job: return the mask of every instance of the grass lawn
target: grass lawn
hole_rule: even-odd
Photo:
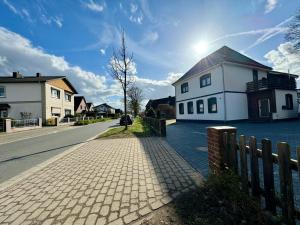
[[[137,137],[146,137],[153,136],[153,134],[151,131],[150,127],[145,124],[140,117],[136,117],[138,118],[135,118],[133,125],[129,125],[127,130],[126,131],[124,126],[113,128],[100,135],[99,138],[108,138],[106,137],[113,138],[118,138]]]

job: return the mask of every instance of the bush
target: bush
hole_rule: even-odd
[[[81,120],[77,121],[74,125],[78,125],[78,126],[91,124],[99,122],[102,122],[110,120],[112,119],[108,118],[97,118],[99,119],[87,120]]]
[[[46,120],[46,125],[49,126],[55,126],[56,124],[56,118],[50,118]]]
[[[195,224],[212,225],[235,224],[247,224],[251,225],[260,224],[269,224],[256,201],[241,191],[239,177],[231,173],[225,173],[221,176],[211,175],[204,184],[204,185],[194,192],[185,194],[175,201],[177,213],[182,217],[186,224],[197,225]]]

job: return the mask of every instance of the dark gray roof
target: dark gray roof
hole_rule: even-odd
[[[0,76],[0,83],[23,83],[30,82],[28,83],[37,82],[45,82],[49,80],[59,79],[63,79],[67,77],[63,76],[42,76],[38,77],[34,76],[24,76],[20,78],[15,78],[11,76]]]
[[[24,76],[17,78],[10,76],[0,76],[0,83],[36,83],[50,81],[48,80],[62,79],[66,82],[76,95],[78,93],[74,87],[66,77],[67,76],[39,76],[41,77],[33,76]]]
[[[175,82],[174,83],[174,84],[187,78],[205,71],[206,70],[214,66],[224,62],[228,62],[251,66],[268,70],[272,70],[272,68],[271,68],[253,60],[246,56],[226,46],[223,46],[223,47],[214,52],[206,57],[202,59],[187,72],[180,78]]]

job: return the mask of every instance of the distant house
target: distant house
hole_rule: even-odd
[[[74,99],[74,110],[75,114],[85,114],[88,110],[87,104],[85,99],[84,96],[75,96]]]
[[[115,114],[119,116],[123,114],[123,111],[120,109],[115,109]]]
[[[94,112],[94,107],[93,103],[89,103],[91,102],[87,103],[86,104],[88,113],[89,112]]]
[[[146,105],[146,110],[148,110],[152,108],[156,113],[159,111],[161,117],[164,118],[175,118],[176,116],[176,111],[175,107],[176,103],[175,97],[168,96],[170,97],[164,98],[151,100],[150,99]]]
[[[297,75],[273,71],[270,67],[264,65],[225,46],[202,59],[173,84],[175,88],[176,102],[176,119],[181,120],[225,121],[240,120],[275,120],[293,118],[298,117],[298,107],[296,85],[296,81]]]
[[[97,113],[97,115],[108,116],[114,116],[115,114],[115,108],[114,108],[109,105],[105,103],[101,104],[97,106],[94,107],[94,109]]]
[[[48,119],[54,117],[62,118],[67,115],[74,115],[74,94],[77,94],[77,91],[65,76],[44,76],[38,72],[35,76],[24,76],[18,72],[13,72],[13,76],[4,76],[0,77],[0,117],[11,117],[15,119],[42,118],[44,123]]]

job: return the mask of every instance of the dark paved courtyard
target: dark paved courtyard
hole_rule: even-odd
[[[205,175],[208,173],[207,150],[207,144],[206,127],[213,126],[224,125],[224,123],[207,123],[185,122],[176,122],[178,123],[167,126],[167,142],[186,160],[195,168]],[[247,137],[256,136],[258,141],[258,147],[262,138],[268,138],[273,142],[273,151],[276,152],[276,143],[280,141],[284,141],[289,143],[291,147],[292,157],[295,158],[296,154],[295,148],[300,145],[300,120],[293,120],[291,121],[268,122],[262,123],[242,122],[229,123],[225,125],[233,126],[238,128],[238,135],[243,134]]]

